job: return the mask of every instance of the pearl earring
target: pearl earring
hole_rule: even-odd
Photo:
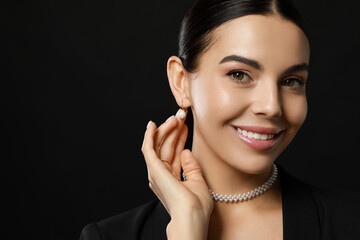
[[[181,119],[184,119],[186,116],[186,110],[181,108],[180,108],[176,114],[177,117]]]
[[[176,114],[177,117],[181,119],[184,119],[186,117],[187,113],[187,108],[183,108],[183,104],[182,103],[181,107]]]

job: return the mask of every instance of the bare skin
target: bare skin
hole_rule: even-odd
[[[172,217],[167,229],[168,239],[283,239],[283,227],[280,178],[265,194],[252,200],[236,204],[214,203],[209,193],[209,188],[218,193],[233,194],[246,192],[263,184],[271,173],[272,163],[293,139],[306,117],[307,107],[305,88],[308,72],[306,67],[309,63],[310,51],[308,42],[304,34],[295,24],[278,16],[247,15],[228,22],[213,30],[211,47],[198,58],[198,69],[193,73],[189,73],[183,68],[181,60],[173,55],[168,61],[168,75],[170,87],[179,106],[191,107],[194,118],[194,130],[192,152],[183,149],[187,134],[187,128],[182,119],[172,117],[158,128],[150,121],[145,135],[142,150],[147,164],[150,186]],[[246,144],[235,134],[238,126],[253,126],[277,129],[284,131],[274,145],[267,150],[260,150]],[[253,60],[257,65],[235,60],[221,61],[226,57],[235,55]],[[188,180],[184,182],[180,182],[180,171],[182,167]]]

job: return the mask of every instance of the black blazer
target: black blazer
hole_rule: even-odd
[[[360,239],[360,193],[356,193],[321,189],[316,187],[311,186],[297,179],[278,166],[281,180],[283,208],[283,232],[284,240],[295,240],[299,239],[308,240],[316,239],[327,240],[345,240]],[[153,240],[166,239],[166,227],[170,219],[170,217],[160,201],[156,199],[148,203],[134,209],[99,222],[90,224],[85,227],[81,233],[80,240]]]

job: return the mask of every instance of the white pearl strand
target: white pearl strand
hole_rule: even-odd
[[[235,202],[240,202],[252,199],[267,191],[273,184],[276,180],[277,178],[278,172],[277,168],[275,164],[273,164],[273,170],[272,174],[268,180],[261,186],[254,189],[246,193],[234,195],[225,195],[214,193],[210,188],[209,190],[212,197],[215,201],[225,202],[226,203],[230,202],[231,203]]]

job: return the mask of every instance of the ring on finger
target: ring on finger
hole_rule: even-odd
[[[182,180],[185,181],[187,180],[187,178],[184,172],[182,172]]]

